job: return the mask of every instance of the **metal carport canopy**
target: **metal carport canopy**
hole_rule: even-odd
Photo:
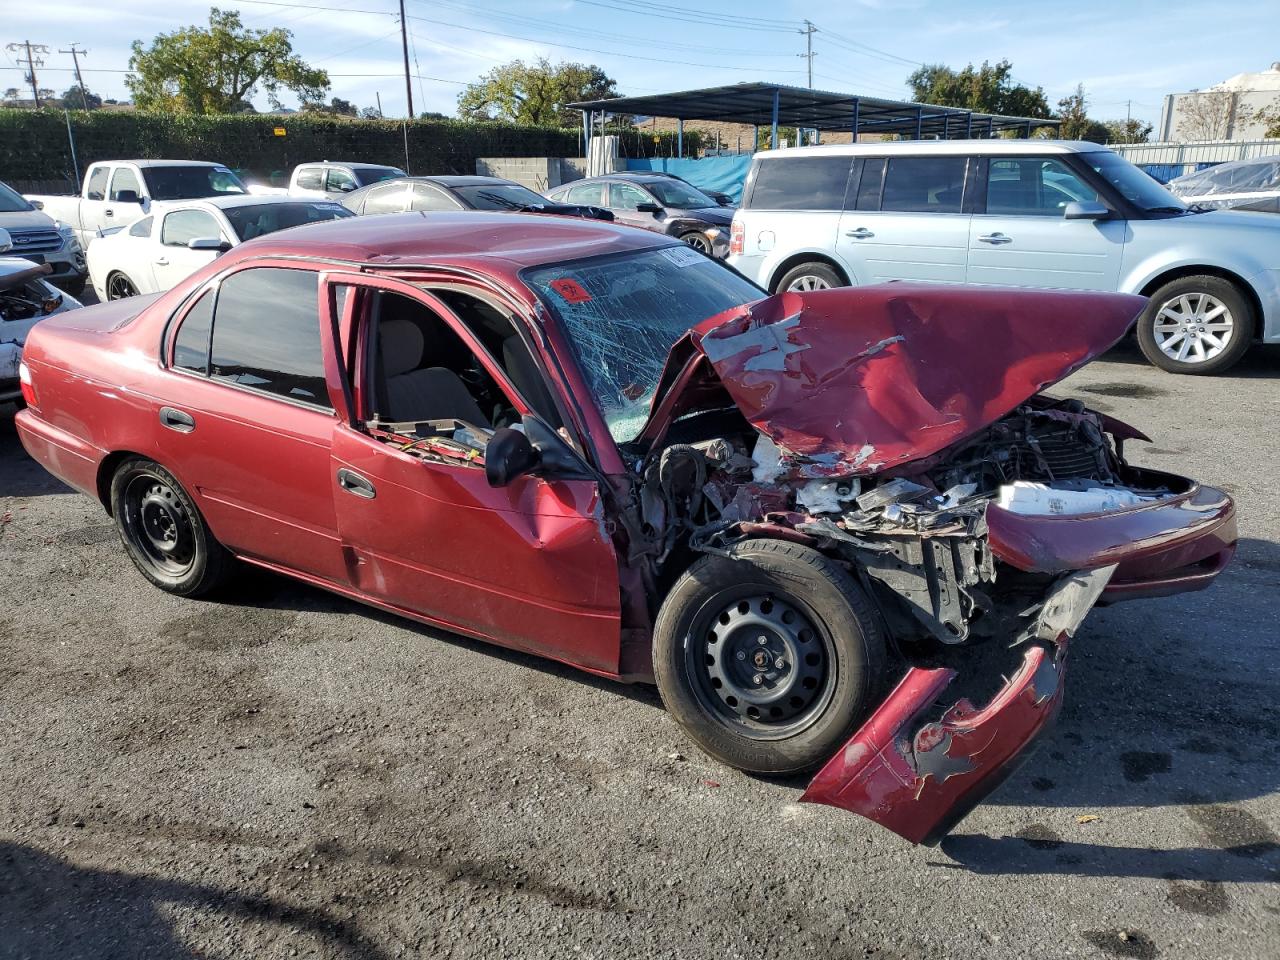
[[[788,126],[826,131],[853,131],[856,125],[857,133],[904,134],[913,137],[965,138],[990,135],[1003,130],[1016,130],[1026,136],[1036,127],[1060,125],[1058,120],[988,114],[961,108],[918,103],[759,82],[755,82],[647,96],[623,97],[567,104],[586,113],[597,111],[619,114],[740,123],[759,126]]]

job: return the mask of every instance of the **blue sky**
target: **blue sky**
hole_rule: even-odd
[[[941,0],[849,0],[829,6],[783,0],[483,0],[405,0],[413,37],[414,107],[452,114],[462,85],[507,59],[543,57],[597,63],[616,79],[622,93],[647,93],[753,80],[805,84],[803,18],[814,20],[814,87],[871,95],[906,97],[905,78],[918,63],[942,62],[959,68],[970,61],[1009,59],[1020,82],[1044,86],[1052,104],[1083,81],[1096,118],[1123,117],[1129,100],[1134,115],[1155,122],[1163,94],[1207,86],[1240,72],[1266,69],[1280,54],[1261,4],[1221,0],[1210,10],[1204,2],[1108,2],[1089,0],[1052,4],[995,0],[948,3]],[[367,107],[379,92],[387,116],[403,115],[405,104],[396,0],[280,0],[280,4],[225,0],[221,7],[240,10],[247,27],[285,27],[293,32],[295,52],[332,73],[333,93]],[[71,83],[71,57],[57,52],[75,42],[88,49],[86,85],[103,96],[123,98],[130,42],[207,20],[209,2],[117,0],[109,4],[53,0],[24,4],[9,0],[0,28],[0,46],[24,39],[50,47],[40,85],[62,91]],[[5,53],[0,88],[22,85],[15,52]]]

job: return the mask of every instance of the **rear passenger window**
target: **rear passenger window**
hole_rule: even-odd
[[[856,209],[862,211],[878,211],[880,207],[882,189],[884,176],[885,162],[883,158],[867,159],[864,163],[859,185],[856,204]]]
[[[961,213],[967,159],[963,157],[909,157],[905,158],[890,158],[887,162],[883,191],[881,210],[890,212]]]
[[[323,189],[324,177],[324,168],[306,168],[298,172],[296,179],[296,186],[302,189],[319,190]]]
[[[781,157],[760,160],[749,205],[752,209],[782,210],[842,210],[844,203],[845,193],[854,158],[842,156]]]
[[[317,275],[312,271],[262,267],[243,270],[225,279],[220,286],[213,325],[211,375],[243,386],[330,409],[325,383],[320,333]]]
[[[94,169],[87,184],[86,199],[93,200],[104,200],[109,171],[109,167],[101,166]]]
[[[129,236],[140,237],[149,237],[152,229],[153,221],[153,217],[147,217],[135,222],[128,230]]]
[[[174,342],[173,367],[192,371],[204,375],[208,375],[209,337],[212,324],[214,291],[206,291],[185,315]]]

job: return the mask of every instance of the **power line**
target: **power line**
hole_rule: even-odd
[[[26,59],[18,59],[14,62],[20,65],[26,63],[26,71],[25,77],[30,83],[33,95],[34,108],[41,108],[36,68],[43,67],[45,61],[38,55],[50,53],[47,45],[33,44],[29,41],[24,41],[20,43],[9,43],[5,49],[16,52],[21,49],[25,49]]]

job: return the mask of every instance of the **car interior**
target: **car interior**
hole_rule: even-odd
[[[418,301],[394,292],[372,292],[369,317],[372,325],[371,380],[373,384],[371,420],[396,432],[409,432],[400,427],[454,421],[488,432],[521,422],[515,406],[463,340],[437,313]],[[493,303],[454,289],[432,289],[433,293],[449,306],[515,386],[531,409],[556,430],[563,423],[536,361],[518,332],[512,317]]]

